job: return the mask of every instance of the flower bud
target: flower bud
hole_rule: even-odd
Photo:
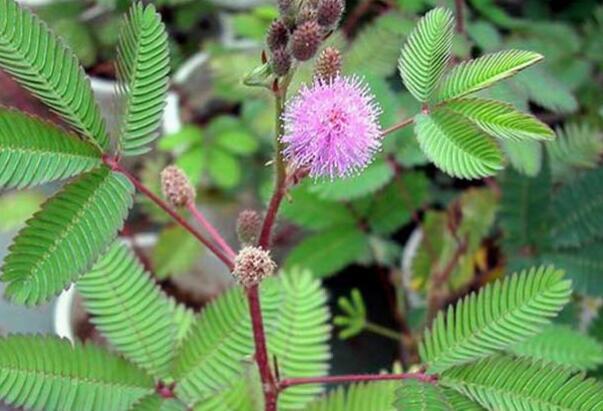
[[[315,65],[315,76],[323,82],[329,82],[341,72],[341,53],[335,47],[327,47],[320,53]]]
[[[237,219],[236,231],[239,239],[242,244],[253,244],[257,242],[262,223],[262,218],[255,210],[244,210],[239,215]]]
[[[289,33],[287,28],[284,22],[280,20],[275,20],[270,26],[268,30],[267,39],[267,44],[270,50],[274,52],[276,50],[286,47],[289,39]]]
[[[321,0],[318,6],[317,13],[317,20],[320,25],[326,28],[331,28],[335,26],[338,22],[343,14],[344,9],[344,5],[343,0]]]
[[[275,50],[272,56],[272,70],[275,75],[279,77],[286,75],[289,70],[291,66],[291,57],[289,53],[285,48],[280,48],[282,49]]]
[[[321,42],[322,34],[322,30],[316,21],[307,21],[301,25],[294,31],[292,41],[292,53],[295,58],[300,61],[306,61],[312,58],[316,53]]]
[[[248,246],[240,250],[238,255],[235,258],[235,262],[233,271],[233,275],[239,284],[247,288],[254,286],[260,283],[263,279],[272,275],[276,269],[276,265],[270,256],[270,252],[258,247]]]
[[[317,11],[315,7],[308,3],[306,3],[300,10],[296,17],[296,22],[298,26],[309,21],[316,21],[317,17]]]
[[[178,166],[167,166],[161,173],[161,187],[163,195],[173,206],[182,207],[186,205],[190,202],[194,201],[195,197],[195,191],[184,172]]]

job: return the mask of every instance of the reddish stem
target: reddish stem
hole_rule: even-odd
[[[207,231],[216,244],[221,247],[224,252],[232,259],[237,255],[214,226],[209,222],[202,212],[198,209],[193,201],[191,201],[187,204],[187,208],[191,213],[194,219],[202,225]]]
[[[258,244],[261,248],[268,249],[270,246],[271,240],[271,236],[280,205],[286,193],[287,179],[283,176],[277,183],[274,193],[270,201],[268,208],[262,227]]]
[[[393,132],[412,124],[414,122],[414,118],[412,117],[407,119],[406,119],[390,127],[385,129],[381,132],[381,136],[383,137]]]
[[[420,372],[415,373],[388,374],[370,375],[364,375],[366,374],[354,375],[328,376],[319,377],[299,378],[286,379],[279,382],[278,387],[280,391],[292,386],[306,384],[335,383],[346,383],[396,380],[413,379],[428,383],[435,383],[437,380],[437,376],[427,374]]]
[[[103,162],[113,170],[119,172],[128,178],[135,187],[139,191],[146,196],[175,220],[180,225],[189,232],[215,254],[228,268],[231,272],[233,270],[234,266],[232,259],[225,255],[223,251],[207,239],[192,226],[188,222],[185,218],[180,215],[166,202],[155,194],[134,176],[121,166],[116,159],[106,156],[103,157]]]
[[[278,390],[275,379],[269,364],[266,340],[260,302],[258,284],[246,289],[249,306],[255,346],[255,359],[259,369],[260,376],[263,386],[265,401],[265,411],[276,411],[277,403]]]

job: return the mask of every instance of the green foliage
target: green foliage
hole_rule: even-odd
[[[518,72],[542,60],[543,56],[537,53],[527,51],[515,50],[509,50],[500,52],[489,54],[468,62],[464,62],[454,67],[447,76],[443,79],[438,96],[438,102],[447,101],[468,95],[490,86],[499,81],[512,76]]]
[[[454,24],[454,18],[449,10],[441,8],[436,8],[427,13],[419,22],[408,38],[402,50],[399,62],[400,74],[406,87],[416,99],[422,102],[427,102],[433,93],[448,64],[451,54]]]
[[[562,247],[582,245],[596,239],[601,239],[603,235],[603,169],[598,169],[586,173],[560,189],[553,199],[552,209],[554,224],[551,230],[552,241],[557,246]]]
[[[440,311],[430,330],[426,330],[420,349],[421,358],[427,364],[429,372],[441,372],[451,367],[491,355],[497,351],[506,349],[540,332],[550,319],[558,313],[569,300],[571,292],[570,282],[563,279],[563,272],[550,267],[542,268],[527,270],[482,288],[477,294],[473,293],[463,299],[453,307],[451,305],[446,313]]]
[[[66,287],[89,269],[114,239],[123,222],[132,203],[133,185],[121,174],[113,172],[104,165],[83,175],[45,203],[40,211],[34,215],[16,237],[4,262],[2,279],[6,284],[5,296],[15,302],[31,305],[43,303]]]
[[[531,177],[533,177],[539,174],[542,168],[543,158],[543,149],[540,142],[531,140],[516,141],[508,140],[501,141],[503,150],[507,156],[510,163],[515,170],[524,175]]]
[[[513,80],[516,90],[518,90],[528,98],[540,106],[552,111],[562,113],[570,113],[575,112],[578,108],[578,104],[575,97],[571,92],[563,83],[559,81],[545,69],[541,67],[535,67],[521,73]]]
[[[14,335],[0,339],[0,396],[10,405],[36,410],[51,411],[76,410],[89,411],[126,410],[141,398],[153,392],[153,380],[141,370],[109,352],[90,345],[77,344],[73,346],[67,341],[52,337]]]
[[[171,360],[174,352],[176,328],[171,318],[171,307],[167,298],[156,286],[133,254],[123,244],[115,243],[90,271],[79,280],[77,287],[84,300],[86,310],[92,317],[92,322],[116,348],[135,364],[146,369],[153,375],[159,378],[165,378],[170,375]]]
[[[16,191],[11,193],[3,194],[0,198],[0,207],[3,211],[2,219],[0,221],[0,232],[3,232],[15,229],[21,226],[33,213],[39,209],[45,198],[39,193],[35,191]]]
[[[0,0],[0,66],[31,92],[38,97],[54,111],[60,115],[78,131],[89,138],[103,149],[108,149],[109,143],[104,122],[88,81],[76,58],[69,49],[56,38],[39,18],[19,6],[15,0]]]
[[[360,383],[350,385],[347,389],[341,387],[332,391],[324,397],[310,404],[304,411],[395,411],[394,405],[396,382],[382,382]]]
[[[569,123],[556,130],[558,138],[554,141],[545,145],[551,161],[551,167],[553,175],[559,179],[568,177],[575,169],[596,167],[600,156],[603,151],[603,134],[598,130],[586,123]]]
[[[366,307],[362,295],[358,289],[355,288],[351,290],[350,297],[341,296],[337,301],[337,305],[344,314],[335,316],[333,323],[341,328],[339,335],[339,339],[348,339],[361,333],[364,329],[366,325]]]
[[[13,188],[21,189],[61,179],[65,179],[89,170],[101,164],[101,153],[96,147],[83,141],[75,135],[66,132],[48,122],[39,119],[20,112],[8,109],[0,109],[0,188],[8,189]]]
[[[182,228],[178,226],[172,226],[163,229],[160,234],[151,256],[154,274],[161,279],[182,274],[190,271],[203,253],[203,249],[199,242],[186,231]]]
[[[504,139],[517,140],[529,139],[544,140],[550,140],[554,138],[555,134],[552,129],[534,117],[517,111],[514,107],[508,104],[493,100],[477,98],[465,98],[452,101],[446,105],[447,108],[468,118],[486,132],[492,136]]]
[[[590,337],[567,326],[557,325],[551,325],[541,333],[511,348],[511,352],[520,356],[525,356],[535,359],[539,359],[565,366],[565,367],[583,370],[589,370],[594,369],[603,364],[603,346],[597,341]]]
[[[601,252],[603,246],[603,242],[599,241],[594,241],[577,247],[565,248],[558,250],[546,250],[541,257],[543,263],[554,264],[566,271],[573,284],[573,289],[577,292],[588,295],[599,296],[603,294],[603,283],[601,280],[603,276],[603,256]]]
[[[422,149],[430,160],[439,168],[453,176],[467,179],[478,178],[492,175],[503,167],[503,157],[496,143],[486,134],[469,121],[449,111],[443,109],[428,115],[418,114],[415,119],[416,123],[415,130],[417,137]]]
[[[581,410],[588,411],[601,409],[603,405],[603,387],[592,379],[584,379],[583,374],[576,374],[561,367],[554,367],[542,362],[533,362],[527,359],[520,359],[504,356],[494,356],[474,363],[449,369],[441,376],[440,384],[453,388],[477,402],[489,410]]]
[[[447,400],[441,389],[433,384],[410,379],[400,381],[399,387],[396,391],[396,395],[395,406],[398,411],[420,411],[424,410],[437,411],[450,411],[454,410]]]
[[[119,129],[119,143],[121,152],[127,156],[143,154],[151,149],[147,145],[157,137],[156,131],[161,120],[168,85],[169,57],[167,35],[160,16],[153,5],[145,6],[140,3],[135,3],[131,8],[122,25],[119,41],[116,67],[124,100],[123,107],[122,122]]]
[[[357,228],[353,226],[335,227],[307,237],[298,244],[288,255],[284,264],[285,269],[297,267],[311,271],[317,277],[324,277],[334,273],[359,259],[368,250],[368,240],[365,234]]]
[[[128,411],[186,411],[186,406],[177,400],[175,399],[165,399],[161,397],[157,394],[152,394],[144,398],[131,407]]]

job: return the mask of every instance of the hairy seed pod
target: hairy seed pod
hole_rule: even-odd
[[[315,66],[315,77],[324,82],[329,82],[341,72],[341,67],[342,63],[341,58],[341,54],[338,49],[331,47],[327,47],[318,56]]]
[[[320,25],[326,28],[333,28],[339,21],[343,13],[344,9],[344,4],[343,0],[321,0],[318,6],[317,11],[317,20]]]
[[[178,166],[167,166],[161,173],[161,188],[164,196],[171,205],[178,207],[182,207],[186,205],[190,202],[194,201],[195,197],[195,191],[184,172]]]
[[[281,77],[287,74],[291,66],[291,56],[289,52],[284,48],[280,48],[282,49],[275,50],[272,56],[272,68],[273,72],[276,76]]]
[[[238,283],[247,288],[257,285],[264,279],[272,275],[276,269],[276,264],[272,259],[269,252],[259,247],[247,246],[240,250],[238,254],[235,258],[234,268],[232,273]]]
[[[289,37],[289,33],[287,27],[283,21],[279,20],[275,20],[270,26],[268,30],[267,37],[267,44],[269,49],[274,52],[276,50],[286,47],[288,43]]]
[[[292,39],[292,53],[295,58],[300,61],[306,61],[312,58],[317,51],[322,39],[322,30],[316,21],[307,21],[301,25],[294,31]]]
[[[257,242],[262,223],[262,219],[258,212],[251,210],[244,210],[238,215],[236,226],[236,230],[239,240],[243,244],[253,244]]]

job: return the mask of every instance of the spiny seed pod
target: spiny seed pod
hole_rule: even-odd
[[[258,239],[262,223],[262,218],[255,210],[244,210],[239,215],[237,219],[236,229],[239,240],[243,244],[254,244]]]
[[[267,44],[270,50],[274,52],[276,50],[286,47],[289,39],[289,33],[287,28],[284,22],[280,20],[275,20],[270,26],[268,30],[267,39]]]
[[[275,75],[279,77],[283,76],[288,73],[291,66],[291,56],[285,48],[281,48],[273,52],[272,59],[272,69]]]
[[[270,252],[258,247],[248,246],[240,250],[238,254],[235,258],[235,262],[233,271],[233,275],[239,284],[247,288],[251,287],[258,284],[264,279],[272,275],[276,269],[276,265],[270,256]]]
[[[341,72],[341,67],[342,63],[341,58],[341,53],[335,47],[327,47],[320,53],[315,65],[315,76],[323,82],[329,82]]]
[[[292,39],[292,53],[295,58],[300,61],[306,61],[312,58],[315,54],[321,42],[322,32],[321,28],[316,21],[307,21],[301,25],[294,31]]]
[[[337,24],[341,17],[343,13],[344,9],[344,5],[343,0],[321,0],[318,6],[317,11],[317,20],[320,25],[326,28],[332,28]]]
[[[173,206],[182,207],[195,200],[195,191],[184,172],[178,166],[167,166],[161,173],[161,188],[164,196]]]

